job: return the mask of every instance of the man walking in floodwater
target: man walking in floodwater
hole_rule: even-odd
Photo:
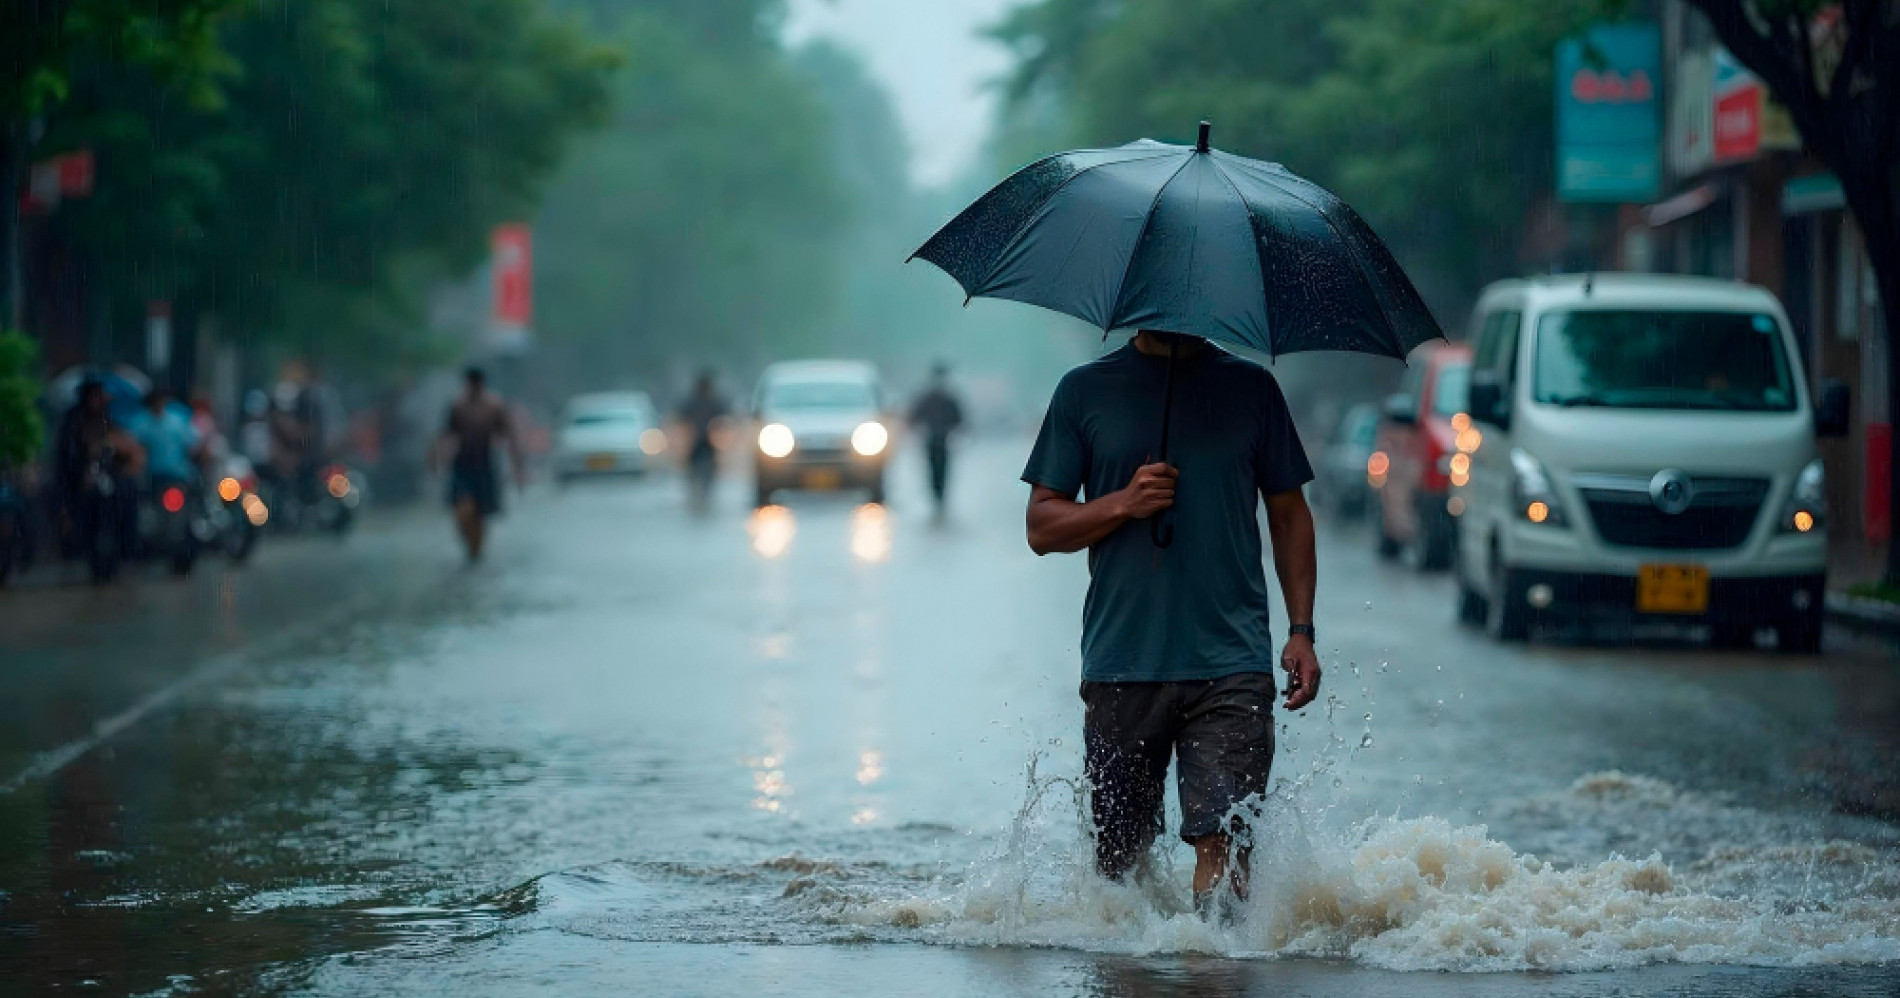
[[[469,561],[479,561],[484,548],[486,518],[500,512],[500,482],[493,455],[498,442],[507,444],[509,461],[518,485],[525,488],[526,474],[525,463],[504,401],[486,389],[485,374],[480,368],[470,367],[465,374],[465,391],[450,406],[438,454],[443,450],[451,451],[448,497]]]
[[[1248,889],[1249,830],[1235,809],[1266,790],[1273,750],[1274,657],[1256,507],[1262,495],[1289,626],[1279,662],[1288,675],[1284,707],[1295,711],[1314,701],[1320,681],[1312,617],[1317,575],[1313,521],[1300,489],[1313,476],[1279,387],[1268,371],[1195,337],[1143,330],[1126,346],[1069,372],[1057,387],[1022,478],[1033,488],[1026,516],[1028,543],[1037,554],[1088,550],[1091,581],[1085,605],[1082,643],[1086,754],[1099,872],[1122,878],[1143,859],[1162,829],[1165,777],[1173,756],[1182,808],[1181,835],[1197,852],[1193,884],[1197,906],[1207,912],[1232,858],[1232,893],[1243,900]],[[1174,368],[1172,462],[1156,462],[1156,403],[1164,397],[1171,362]],[[1146,519],[1171,510],[1175,541],[1165,549],[1152,542]]]

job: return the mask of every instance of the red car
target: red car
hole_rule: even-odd
[[[1379,555],[1388,558],[1404,553],[1411,564],[1427,571],[1447,568],[1454,551],[1455,517],[1461,511],[1449,491],[1469,476],[1469,451],[1476,448],[1467,408],[1472,351],[1464,344],[1443,344],[1422,349],[1413,359],[1399,391],[1385,399],[1373,454],[1368,461],[1368,482],[1377,490],[1372,527]]]

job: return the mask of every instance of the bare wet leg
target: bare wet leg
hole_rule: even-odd
[[[464,497],[456,503],[454,510],[457,527],[463,541],[468,558],[472,562],[480,560],[484,541],[484,520],[474,498]]]
[[[1230,837],[1216,832],[1194,840],[1196,863],[1193,879],[1193,891],[1196,909],[1206,916],[1212,916],[1218,887],[1223,878],[1229,876]],[[1244,901],[1248,898],[1250,872],[1250,849],[1243,848],[1235,854],[1229,881],[1235,900]],[[1223,918],[1229,917],[1227,912],[1220,912]]]

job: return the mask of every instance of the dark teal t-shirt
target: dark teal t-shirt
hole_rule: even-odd
[[[1212,346],[1177,362],[1169,458],[1180,474],[1171,515],[1175,540],[1158,558],[1146,519],[1127,523],[1089,549],[1091,581],[1084,609],[1082,648],[1084,680],[1113,682],[1198,680],[1272,669],[1274,662],[1258,509],[1259,497],[1299,488],[1314,477],[1282,394],[1269,371]],[[1059,383],[1022,477],[1027,482],[1091,500],[1120,489],[1158,453],[1168,360],[1139,353],[1131,344],[1070,371]]]

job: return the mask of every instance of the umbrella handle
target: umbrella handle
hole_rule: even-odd
[[[1161,426],[1161,440],[1158,460],[1165,465],[1168,461],[1169,441],[1175,378],[1175,366],[1176,350],[1174,342],[1170,340],[1168,346],[1168,363],[1164,394],[1164,402]],[[1170,547],[1174,538],[1174,527],[1168,520],[1169,509],[1162,509],[1151,518],[1151,541],[1158,550]]]

